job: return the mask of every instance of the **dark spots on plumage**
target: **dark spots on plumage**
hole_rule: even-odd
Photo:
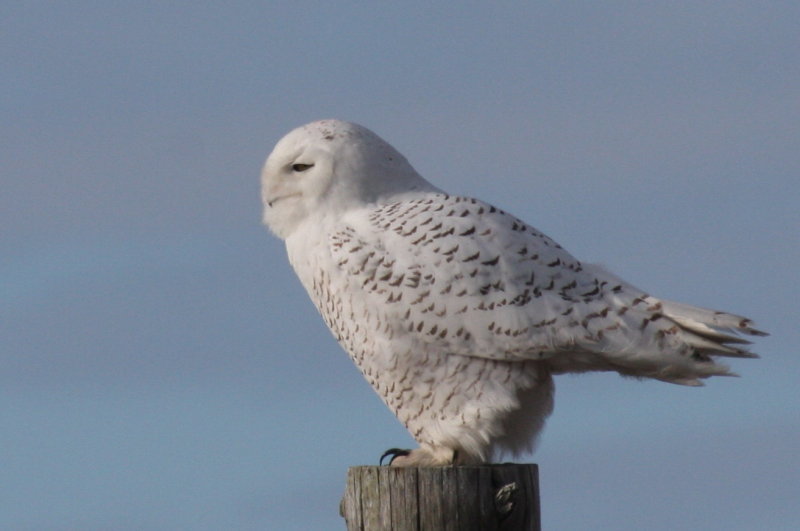
[[[375,254],[374,252],[370,252],[362,261],[359,266],[360,272],[364,272],[369,261],[373,258]]]
[[[424,234],[416,240],[413,240],[412,243],[413,245],[417,245],[421,242],[425,240],[427,238],[427,234]]]
[[[497,210],[494,206],[490,206],[489,211],[489,213],[493,213],[497,212]]]
[[[631,305],[634,306],[635,306],[644,302],[645,299],[642,297],[638,297],[633,300]]]
[[[521,293],[519,294],[511,300],[510,304],[520,306],[527,304],[531,300],[530,293],[530,289],[526,289]]]
[[[528,251],[527,247],[522,247],[517,253],[522,256],[526,255],[528,252]]]
[[[557,258],[557,259],[547,264],[545,264],[549,267],[555,267],[562,264],[560,258]]]
[[[482,215],[485,211],[484,207],[480,206],[477,212],[478,215]]]
[[[560,314],[563,316],[567,316],[571,314],[574,310],[574,307],[569,307],[569,308]]]
[[[472,226],[472,227],[459,234],[459,236],[467,236],[472,235],[475,231],[476,230],[475,226]]]
[[[432,222],[433,221],[433,217],[429,217],[428,219],[420,223],[419,225],[422,226],[426,225]]]
[[[617,285],[611,289],[612,292],[617,293],[621,292],[623,289],[624,288],[620,285]]]
[[[515,220],[512,225],[512,231],[526,232],[527,227],[523,222],[519,220]]]
[[[600,293],[600,287],[596,286],[594,289],[588,292],[581,294],[581,296],[588,297],[590,297],[596,295]]]
[[[407,237],[417,232],[417,227],[415,226],[407,232],[403,233],[402,232],[402,236]]]
[[[488,325],[488,329],[489,331],[493,331],[495,327],[495,322],[493,321]]]
[[[433,236],[433,239],[445,237],[454,234],[455,230],[452,226],[451,228],[446,231],[441,232]]]
[[[481,262],[482,265],[492,266],[496,265],[499,261],[500,257],[500,254],[493,259]]]
[[[390,286],[394,287],[399,286],[402,282],[405,276],[404,274],[400,274],[394,281],[390,282],[389,283]]]
[[[389,296],[386,301],[386,303],[392,303],[399,302],[402,298],[402,292],[396,293],[397,294],[390,292]]]
[[[434,324],[428,332],[429,335],[435,335],[438,329],[438,326]]]
[[[573,280],[573,281],[565,285],[561,288],[562,291],[566,291],[574,289],[577,285],[577,281]]]
[[[459,245],[457,244],[447,251],[443,252],[442,254],[446,255],[450,255],[455,253],[459,248]]]
[[[420,321],[416,327],[416,331],[419,332],[423,329],[424,325],[424,322],[422,321]]]
[[[408,275],[406,279],[406,283],[405,285],[409,287],[414,288],[418,287],[421,276],[421,273],[418,271],[414,271]]]
[[[641,325],[640,326],[641,329],[645,329],[649,323],[654,322],[662,318],[664,314],[658,313],[656,313],[647,318],[644,318]]]
[[[619,308],[616,313],[620,316],[624,315],[628,310],[630,308],[627,306],[623,306]]]
[[[470,213],[471,212],[467,209],[464,209],[460,215],[460,217],[465,217],[469,215]]]
[[[476,253],[467,257],[462,260],[462,262],[470,262],[478,259],[480,255],[480,252],[476,252]]]
[[[585,329],[590,321],[594,319],[602,317],[601,313],[599,312],[593,312],[589,314],[581,321],[581,324]]]
[[[430,295],[430,290],[423,291],[425,292],[420,293],[418,297],[413,301],[410,303],[413,305],[421,303],[424,300]]]

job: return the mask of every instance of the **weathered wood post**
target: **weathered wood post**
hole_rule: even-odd
[[[464,531],[478,530],[529,531],[541,531],[540,518],[538,468],[536,464],[500,464],[494,465],[414,468],[379,466],[359,466],[348,469],[346,490],[340,506],[340,513],[345,518],[348,531],[437,531],[441,530]]]

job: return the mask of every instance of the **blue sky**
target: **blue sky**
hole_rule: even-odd
[[[616,2],[460,3],[363,4],[358,2],[98,3],[77,1],[8,3],[0,7],[0,459],[0,528],[11,529],[335,529],[347,466],[374,463],[385,448],[412,445],[409,437],[336,345],[287,264],[282,244],[260,226],[258,171],[275,142],[290,129],[314,119],[337,117],[365,124],[396,146],[424,176],[443,189],[489,200],[546,232],[582,260],[600,263],[657,296],[747,314],[773,334],[755,346],[763,359],[735,361],[739,379],[715,379],[701,389],[627,380],[608,374],[558,378],[555,410],[534,457],[540,468],[545,529],[795,529],[800,523],[800,394],[797,390],[800,239],[800,9],[795,2]]]

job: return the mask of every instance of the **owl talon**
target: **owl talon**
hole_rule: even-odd
[[[380,458],[379,465],[383,466],[383,461],[387,456],[391,456],[390,460],[388,464],[390,467],[393,461],[398,457],[403,457],[408,456],[411,452],[411,450],[405,449],[391,448],[384,452]]]

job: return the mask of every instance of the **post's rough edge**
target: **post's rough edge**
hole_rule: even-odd
[[[340,515],[345,519],[348,531],[359,531],[379,529],[394,531],[413,531],[433,525],[437,528],[458,530],[481,529],[511,530],[522,529],[537,531],[541,529],[539,476],[537,463],[501,463],[467,466],[419,467],[400,467],[361,465],[348,467],[346,489],[340,505]],[[494,503],[498,490],[512,483],[515,494],[511,497],[512,504],[501,512],[499,506]]]

